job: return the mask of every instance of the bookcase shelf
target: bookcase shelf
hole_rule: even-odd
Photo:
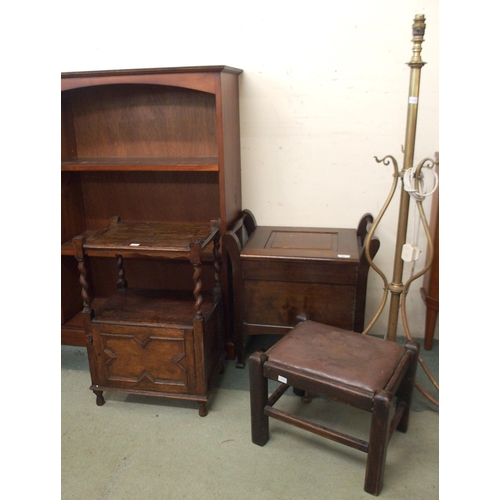
[[[204,171],[219,172],[219,166],[217,157],[110,157],[85,157],[81,158],[72,158],[61,162],[61,170],[69,172],[80,171],[172,171],[186,171],[197,172]]]

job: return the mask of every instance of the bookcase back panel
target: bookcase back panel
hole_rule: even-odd
[[[193,267],[187,260],[143,259],[125,259],[124,263],[125,275],[130,288],[141,288],[193,291]],[[116,290],[116,285],[118,278],[116,258],[97,258],[91,257],[91,262],[94,290],[96,297],[110,297]],[[202,291],[212,291],[214,284],[214,274],[213,261],[205,261],[202,266]],[[82,288],[77,285],[78,292]],[[194,296],[193,298],[193,310],[194,308]]]
[[[217,156],[217,147],[215,97],[213,94],[186,89],[157,85],[125,84],[116,84],[81,88],[65,91],[62,105],[63,137],[73,137],[72,141],[65,140],[65,144],[73,144],[73,151],[63,151],[63,160],[72,157],[151,157],[186,156]]]
[[[61,293],[62,297],[61,306],[61,324],[64,325],[66,323],[82,309],[81,284],[80,286],[79,280],[80,274],[77,266],[77,262],[75,258],[70,256],[62,256],[61,275]]]
[[[198,222],[220,217],[218,172],[81,172],[82,193],[87,225],[87,229],[100,229],[108,224],[111,217],[118,215],[124,221],[159,221]]]
[[[63,171],[61,174],[61,244],[70,240],[75,236],[82,233],[86,230],[85,214],[80,181],[80,174],[77,172],[68,173]]]

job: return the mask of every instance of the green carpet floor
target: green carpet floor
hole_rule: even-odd
[[[347,500],[375,498],[363,490],[366,454],[330,441],[275,420],[270,421],[271,438],[264,448],[251,443],[248,381],[248,368],[237,369],[234,361],[226,361],[225,372],[218,377],[208,405],[208,416],[200,418],[196,403],[105,392],[106,404],[99,408],[95,403],[95,395],[89,390],[90,380],[85,349],[64,346],[62,350],[61,397],[61,499],[67,500],[230,500],[237,498],[244,500]],[[439,498],[439,412],[426,403],[417,401],[410,418],[410,428],[406,434],[395,432],[389,445],[385,474],[384,488],[379,498],[390,500],[433,500]],[[368,437],[370,414],[345,405],[316,398],[308,405],[288,391],[278,402],[278,407],[364,439]],[[255,348],[265,339],[259,338]]]
[[[88,371],[88,363],[86,349],[81,347],[62,346],[62,368]],[[243,369],[236,369],[231,371],[231,375],[224,375],[217,378],[216,383],[216,387],[240,390],[249,390],[248,369],[247,367]],[[432,351],[427,351],[423,349],[423,341],[421,347],[420,356],[436,381],[439,382],[439,340],[434,340]],[[251,337],[246,347],[246,357],[257,349],[268,349],[280,336],[270,336],[255,336]],[[412,405],[412,411],[438,411],[438,407],[434,404],[419,391],[415,389]],[[432,395],[435,399],[439,400],[438,392],[424,371],[421,365],[418,366],[416,379],[419,384]],[[226,367],[234,367],[236,361],[226,361]],[[405,338],[398,338],[398,343],[405,343]]]

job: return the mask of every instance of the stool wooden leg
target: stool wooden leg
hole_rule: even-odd
[[[268,380],[263,375],[263,366],[267,359],[267,355],[263,352],[256,352],[250,356],[248,360],[250,381],[251,424],[252,442],[261,446],[265,445],[269,439],[269,417],[264,414],[264,408],[266,405],[269,397],[268,390]]]
[[[380,391],[375,395],[371,422],[365,478],[365,483],[364,488],[366,492],[378,496],[382,489],[389,435],[390,424],[389,419],[392,398],[384,391]]]
[[[415,342],[408,342],[405,346],[405,348],[413,352],[411,365],[407,372],[398,389],[396,392],[396,396],[398,403],[403,400],[407,405],[402,417],[396,429],[401,432],[405,433],[409,427],[410,409],[413,394],[416,372],[418,366],[419,348],[419,344]]]

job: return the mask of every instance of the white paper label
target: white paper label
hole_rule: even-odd
[[[287,383],[287,379],[284,377],[280,375],[278,375],[278,381],[282,383],[286,383],[285,384]]]
[[[412,104],[417,104],[418,102],[418,97],[412,96],[410,97],[409,98],[409,103]]]
[[[140,246],[140,243],[131,243],[130,246],[132,246],[136,247]]]
[[[352,256],[345,254],[338,254],[338,258],[349,258]]]

